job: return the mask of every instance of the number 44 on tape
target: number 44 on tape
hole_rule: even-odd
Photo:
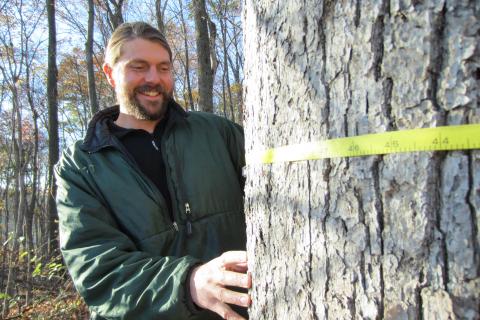
[[[480,124],[470,124],[466,125],[446,126],[440,127],[395,131],[342,138],[284,146],[250,153],[246,155],[247,165],[252,164],[299,161],[341,157],[352,157],[383,154],[423,151],[457,150],[480,149]]]

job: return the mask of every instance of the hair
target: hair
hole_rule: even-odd
[[[169,45],[164,35],[159,30],[144,22],[134,22],[130,23],[124,23],[120,25],[115,29],[110,38],[107,45],[105,57],[105,62],[113,65],[117,63],[122,53],[122,48],[124,43],[134,39],[139,38],[158,43],[167,50],[171,61],[172,59],[172,53]]]

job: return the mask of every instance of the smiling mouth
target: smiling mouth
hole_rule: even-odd
[[[146,85],[139,87],[135,90],[137,94],[138,93],[149,97],[156,97],[160,95],[165,94],[164,89],[160,86],[155,86]]]
[[[147,96],[154,97],[160,95],[160,92],[156,91],[142,91],[144,92],[139,92],[142,94]]]

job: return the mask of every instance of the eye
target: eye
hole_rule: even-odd
[[[145,70],[145,66],[140,64],[132,64],[134,65],[130,65],[130,69],[134,70],[135,71],[141,71]]]
[[[161,73],[162,72],[169,72],[171,70],[171,66],[168,64],[163,64],[165,65],[161,65],[159,69]]]

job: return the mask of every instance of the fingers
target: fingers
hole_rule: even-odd
[[[251,303],[251,299],[248,294],[233,291],[223,287],[217,287],[217,290],[216,295],[218,300],[224,303],[232,304],[237,305],[243,307],[249,307]]]
[[[225,286],[232,286],[236,287],[247,288],[247,289],[251,287],[251,275],[249,274],[239,273],[230,271],[226,270],[228,271],[220,271],[218,274],[218,278],[217,280],[218,284]]]
[[[224,303],[218,303],[213,306],[212,306],[211,310],[219,315],[224,319],[233,320],[245,320],[245,319],[232,310],[229,306]]]
[[[248,267],[247,263],[242,263],[235,265],[231,266],[226,270],[228,270],[236,272],[245,273],[248,271]]]
[[[224,253],[218,258],[222,266],[226,269],[227,269],[233,268],[239,266],[245,266],[246,268],[247,262],[247,255],[245,251],[229,251]]]
[[[248,269],[247,264],[247,256],[245,251],[231,251],[223,254],[219,257],[205,264],[196,267],[191,271],[189,282],[190,292],[193,302],[201,308],[210,309],[226,319],[243,319],[226,304],[237,305],[241,307],[248,307],[252,303],[250,296],[246,293],[238,292],[230,289],[230,287],[246,288],[251,288],[252,284],[251,274],[247,273]]]

